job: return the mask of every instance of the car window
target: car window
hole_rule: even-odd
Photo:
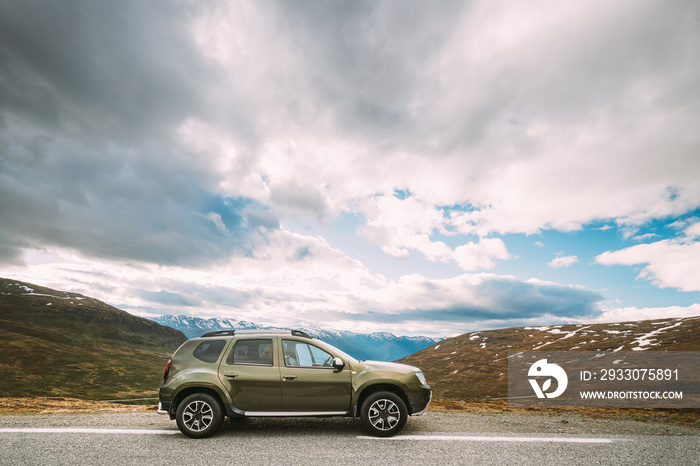
[[[208,341],[204,341],[194,350],[193,355],[196,358],[204,362],[213,363],[217,361],[219,356],[225,345],[226,341],[224,340],[212,340]]]
[[[252,339],[248,340],[241,340],[237,341],[228,359],[228,364],[261,365],[272,366],[273,362],[273,348],[271,339]]]
[[[333,356],[327,352],[313,345],[307,343],[291,340],[283,340],[283,353],[286,366],[303,367],[333,367]]]

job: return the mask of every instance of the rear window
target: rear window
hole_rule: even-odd
[[[252,339],[248,340],[240,340],[236,342],[228,361],[229,364],[260,365],[270,366],[273,364],[272,343],[272,339]]]
[[[225,345],[226,340],[210,340],[202,342],[194,351],[192,355],[196,358],[204,362],[209,363],[213,363],[217,361]]]

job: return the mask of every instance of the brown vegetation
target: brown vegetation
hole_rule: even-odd
[[[47,414],[70,413],[103,413],[134,412],[155,411],[158,406],[150,405],[131,405],[78,399],[74,398],[56,397],[35,397],[31,398],[15,397],[0,397],[0,415],[15,414]]]

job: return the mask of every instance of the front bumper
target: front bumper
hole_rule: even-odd
[[[413,414],[415,416],[419,416],[423,414],[430,404],[430,402],[433,398],[433,393],[432,389],[428,395],[428,401],[425,402],[425,405],[415,407],[419,409],[418,411],[414,411]]]
[[[419,416],[423,414],[427,409],[432,399],[432,390],[426,389],[423,398],[417,402],[413,401],[412,404],[412,416]]]

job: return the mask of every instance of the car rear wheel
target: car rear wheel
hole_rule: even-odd
[[[366,430],[372,435],[382,437],[387,437],[392,436],[402,430],[406,423],[408,415],[406,406],[403,400],[397,395],[390,392],[383,391],[370,395],[364,402],[361,409],[361,416],[362,422]]]
[[[223,421],[224,417],[223,410],[219,402],[212,396],[205,393],[196,393],[187,397],[179,403],[176,413],[176,420],[178,427],[183,434],[192,438],[205,438],[214,434],[219,428]]]

